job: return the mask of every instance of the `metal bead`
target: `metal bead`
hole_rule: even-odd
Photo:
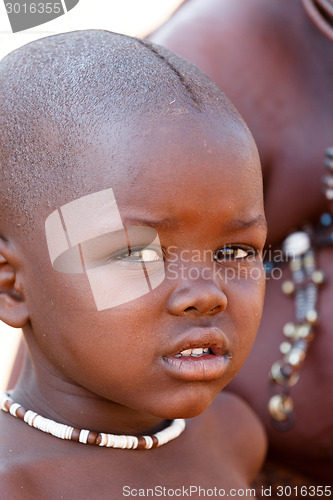
[[[291,295],[293,294],[295,290],[295,286],[293,282],[290,280],[286,280],[288,281],[283,282],[282,286],[282,290],[285,295]]]
[[[299,231],[293,233],[284,240],[283,247],[284,253],[288,256],[292,257],[296,257],[302,255],[311,248],[309,235],[303,231]]]
[[[291,347],[291,343],[285,341],[280,344],[280,352],[285,355],[286,354],[290,351]]]
[[[290,396],[282,395],[274,395],[269,401],[268,408],[269,406],[269,411],[271,415],[274,419],[278,421],[282,421],[286,419],[289,414],[293,411],[293,404],[292,400]]]
[[[315,284],[319,285],[323,284],[325,280],[325,276],[324,272],[320,270],[317,270],[313,272],[311,276],[312,280]]]
[[[296,272],[302,269],[302,263],[301,259],[297,257],[293,260],[290,261],[289,265],[292,272]]]
[[[319,315],[317,311],[315,310],[308,310],[306,314],[306,319],[310,324],[311,325],[315,325],[318,323],[318,319]]]
[[[313,268],[315,264],[315,260],[313,255],[311,254],[309,254],[305,256],[303,260],[304,266],[308,268]]]
[[[300,325],[297,330],[297,336],[298,338],[307,339],[311,336],[312,332],[312,327],[309,323],[305,323],[301,325]]]
[[[299,374],[296,372],[290,372],[287,376],[287,374],[282,373],[281,369],[283,369],[284,362],[282,361],[277,361],[272,365],[271,369],[271,373],[270,375],[272,380],[278,384],[282,386],[292,387],[293,386],[298,382],[299,378]]]
[[[329,201],[333,200],[333,189],[326,189],[325,191],[325,195],[328,201],[329,199]]]
[[[290,351],[286,356],[286,361],[292,365],[293,366],[298,366],[304,360],[306,355],[304,351],[301,349],[293,347]]]
[[[295,332],[296,328],[296,326],[294,323],[290,322],[289,322],[284,325],[283,330],[284,335],[289,338],[293,336]]]

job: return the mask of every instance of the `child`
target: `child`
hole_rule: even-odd
[[[241,497],[263,462],[266,441],[261,426],[250,409],[234,395],[217,395],[238,371],[249,353],[260,319],[264,290],[261,253],[265,240],[261,171],[257,151],[251,135],[232,105],[210,80],[189,63],[169,51],[147,42],[99,30],[62,34],[33,42],[9,55],[0,64],[1,209],[0,232],[0,318],[11,326],[23,328],[28,352],[22,376],[11,395],[1,397],[1,498],[121,498],[128,496],[180,496],[226,495]]]

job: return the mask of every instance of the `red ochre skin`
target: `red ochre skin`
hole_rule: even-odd
[[[165,255],[166,279],[156,289],[134,301],[103,311],[97,312],[86,275],[60,274],[51,268],[44,233],[44,220],[55,207],[45,207],[36,213],[33,236],[11,244],[1,239],[1,251],[5,259],[0,275],[8,293],[1,303],[1,315],[8,323],[23,327],[29,350],[29,357],[22,376],[12,395],[13,400],[47,418],[90,431],[120,434],[151,435],[165,426],[165,419],[189,418],[187,427],[180,437],[162,447],[151,450],[115,450],[60,440],[32,428],[10,415],[0,412],[0,498],[36,499],[80,498],[123,498],[122,487],[145,488],[159,485],[175,488],[195,484],[205,488],[247,488],[263,463],[266,445],[263,428],[248,406],[235,396],[219,393],[242,366],[254,341],[262,310],[265,280],[263,275],[261,254],[266,236],[260,165],[255,145],[247,130],[220,113],[199,112],[189,107],[186,111],[161,118],[157,127],[142,119],[123,130],[117,142],[126,144],[116,158],[108,126],[97,138],[88,136],[83,155],[76,157],[77,171],[85,180],[78,197],[112,186],[124,225],[149,225],[157,229]],[[211,260],[188,260],[190,252],[216,251],[230,245],[247,248],[252,257],[218,263],[223,274],[214,275]],[[169,366],[168,358],[179,364],[178,354],[187,348],[210,348],[210,353],[201,358],[182,361],[195,367],[180,377],[181,370]],[[183,267],[184,272],[171,279],[167,251],[172,247],[174,265]],[[65,187],[56,204],[61,206],[72,197],[73,186]],[[110,157],[116,164],[131,165],[131,171],[110,169]],[[239,279],[222,279],[229,268],[239,272]],[[190,268],[200,272],[196,279],[191,278]],[[180,255],[186,249],[186,261]],[[205,279],[199,274],[205,269]]]
[[[321,181],[325,149],[333,144],[333,44],[320,33],[307,17],[299,0],[188,0],[166,24],[151,36],[152,40],[173,50],[196,64],[215,80],[236,105],[247,122],[257,143],[261,159],[264,177],[265,208],[268,224],[268,246],[278,247],[289,232],[308,221],[315,221],[327,208],[321,189]],[[292,390],[297,424],[290,432],[278,433],[271,425],[266,405],[270,396],[268,376],[272,363],[281,358],[279,346],[283,339],[282,326],[294,318],[293,299],[282,296],[281,281],[268,280],[267,285],[264,312],[257,340],[249,358],[241,372],[229,388],[244,397],[260,416],[268,430],[272,453],[279,460],[331,485],[332,480],[333,460],[332,448],[333,438],[333,393],[332,389],[333,371],[332,357],[333,351],[332,320],[333,280],[332,258],[333,248],[317,251],[318,266],[326,272],[327,283],[320,293],[319,305],[320,325],[301,372],[300,381]],[[283,271],[283,280],[288,276],[288,270]]]

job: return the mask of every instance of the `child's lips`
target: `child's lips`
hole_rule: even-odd
[[[174,349],[170,349],[170,354],[165,355],[163,359],[172,375],[179,379],[187,381],[207,381],[217,379],[223,375],[231,357],[229,351],[227,338],[221,330],[217,328],[195,328],[182,335]]]

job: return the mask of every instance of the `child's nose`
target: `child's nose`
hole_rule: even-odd
[[[224,311],[227,305],[227,298],[224,292],[217,285],[214,281],[195,280],[195,282],[185,284],[175,289],[169,298],[167,307],[170,314],[183,316],[186,315],[193,315],[198,316],[207,315],[211,316]]]

